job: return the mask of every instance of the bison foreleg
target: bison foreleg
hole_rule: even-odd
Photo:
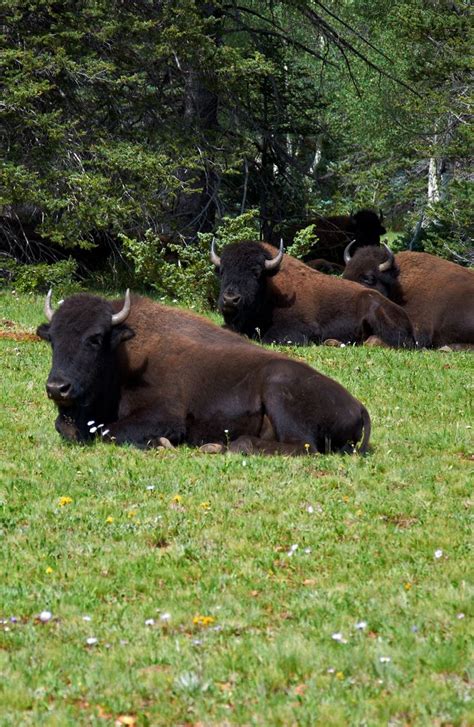
[[[185,438],[185,427],[183,422],[176,418],[171,418],[158,417],[156,412],[145,412],[141,411],[130,415],[111,424],[104,425],[97,433],[105,441],[120,444],[128,443],[141,448],[150,448],[162,446],[160,439],[165,438],[173,445],[177,445],[183,442]]]
[[[371,296],[369,294],[364,302],[367,307],[364,313],[362,323],[364,334],[364,340],[371,336],[376,336],[391,347],[413,348],[416,344],[412,325],[408,316],[402,308],[388,300],[379,297]]]
[[[321,332],[317,323],[311,326],[304,323],[295,321],[290,323],[275,323],[270,327],[262,338],[262,342],[268,344],[272,343],[282,345],[307,345],[311,343],[319,343],[321,340]]]

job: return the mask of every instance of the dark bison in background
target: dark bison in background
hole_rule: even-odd
[[[308,452],[349,451],[362,439],[360,453],[367,450],[370,432],[370,419],[365,407],[337,383],[302,363],[255,345],[234,333],[222,329],[204,318],[185,311],[160,305],[146,298],[125,296],[125,300],[111,301],[87,294],[73,295],[52,314],[50,290],[45,303],[45,313],[50,323],[39,326],[38,335],[52,344],[53,360],[46,386],[47,392],[59,409],[55,427],[65,439],[83,442],[99,436],[105,441],[128,443],[141,447],[158,446],[166,438],[174,445],[185,443],[196,446],[211,442],[224,444],[230,442],[229,450],[237,451],[296,454]]]
[[[367,247],[358,249],[352,257],[352,246],[348,247],[345,253],[346,267],[343,277],[349,281],[353,281],[378,291],[398,305],[402,306],[412,321],[418,345],[426,347],[436,347],[453,344],[474,344],[474,271],[462,267],[456,264],[426,253],[404,251],[395,255],[385,244],[382,248]]]
[[[373,335],[389,345],[396,347],[413,347],[415,343],[411,324],[405,312],[375,291],[368,291],[358,284],[327,276],[309,268],[303,263],[283,253],[283,247],[278,251],[267,243],[251,242],[240,242],[227,245],[218,257],[213,243],[211,257],[220,277],[219,309],[228,328],[264,342],[289,343],[300,345],[323,342],[327,339],[336,339],[345,343],[361,343]]]
[[[343,256],[345,248],[350,242],[355,241],[354,249],[364,246],[380,244],[380,237],[387,232],[383,224],[383,214],[381,210],[379,214],[369,209],[360,209],[356,214],[315,218],[283,228],[281,233],[272,232],[268,241],[277,246],[281,237],[287,246],[292,242],[297,232],[312,224],[316,225],[314,231],[318,238],[317,242],[303,258],[310,266],[323,272],[343,272]]]

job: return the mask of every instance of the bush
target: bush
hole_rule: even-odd
[[[318,238],[314,231],[316,226],[312,224],[298,231],[295,236],[293,242],[286,251],[289,255],[300,259],[310,252],[312,247],[317,244]]]
[[[31,292],[38,293],[46,292],[51,288],[59,288],[62,295],[67,295],[77,291],[80,287],[74,278],[78,264],[71,258],[51,264],[44,263],[31,265],[23,265],[10,258],[4,258],[0,264],[5,276],[18,292],[27,293]]]
[[[438,255],[462,264],[474,265],[474,245],[472,237],[472,221],[474,217],[474,195],[471,184],[467,181],[454,181],[450,186],[449,195],[443,200],[432,205],[430,212],[432,222],[423,230],[422,243],[423,247],[426,252]]]
[[[187,245],[167,242],[151,230],[146,231],[144,239],[137,240],[121,234],[124,255],[133,265],[136,284],[149,287],[161,295],[177,299],[184,304],[204,308],[214,303],[217,298],[218,283],[209,256],[211,244],[214,236],[218,248],[235,241],[258,238],[257,210],[252,210],[234,218],[223,217],[215,234],[199,233],[197,243]]]

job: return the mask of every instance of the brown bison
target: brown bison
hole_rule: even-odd
[[[376,336],[388,345],[396,347],[411,347],[415,345],[411,323],[403,309],[387,300],[376,291],[367,291],[362,286],[325,275],[309,268],[303,263],[283,253],[283,245],[278,251],[267,243],[241,242],[227,245],[219,258],[212,244],[211,259],[220,275],[220,290],[218,306],[227,327],[249,337],[268,343],[291,343],[299,345],[322,342],[328,339],[336,339],[345,343],[360,343],[369,337]]]
[[[405,251],[394,255],[387,245],[381,248],[371,247],[359,248],[351,258],[351,245],[345,251],[346,268],[343,277],[349,281],[354,281],[376,290],[403,308],[410,318],[413,324],[418,345],[425,347],[437,347],[453,344],[474,344],[474,272],[451,262],[426,253]]]
[[[222,329],[204,318],[185,311],[164,306],[145,298],[125,296],[125,300],[110,301],[88,294],[73,295],[52,313],[50,291],[45,302],[45,313],[49,323],[40,325],[37,334],[51,343],[53,360],[46,385],[47,393],[59,409],[55,427],[65,439],[83,442],[99,436],[105,441],[134,444],[139,447],[156,446],[165,438],[174,445],[185,443],[196,446],[211,442],[230,445],[231,450],[294,454],[307,452],[350,451],[362,439],[359,452],[366,453],[370,432],[370,420],[367,410],[339,384],[300,362],[253,344],[236,334]]]
[[[279,234],[272,233],[269,238],[269,242],[277,245],[281,236],[286,245],[290,244],[298,231],[312,224],[315,225],[314,232],[318,239],[314,246],[303,258],[304,262],[309,262],[310,266],[323,272],[343,272],[343,254],[348,243],[354,241],[354,249],[364,246],[380,244],[380,237],[387,232],[383,224],[383,214],[381,210],[379,214],[369,209],[362,209],[354,214],[309,219],[302,223],[290,225]]]

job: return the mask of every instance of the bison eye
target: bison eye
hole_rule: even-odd
[[[363,277],[363,282],[368,285],[374,285],[376,281],[375,278],[375,276],[373,274],[369,274]]]
[[[102,344],[103,338],[102,334],[98,333],[92,335],[87,338],[87,343],[93,347],[100,347]]]

